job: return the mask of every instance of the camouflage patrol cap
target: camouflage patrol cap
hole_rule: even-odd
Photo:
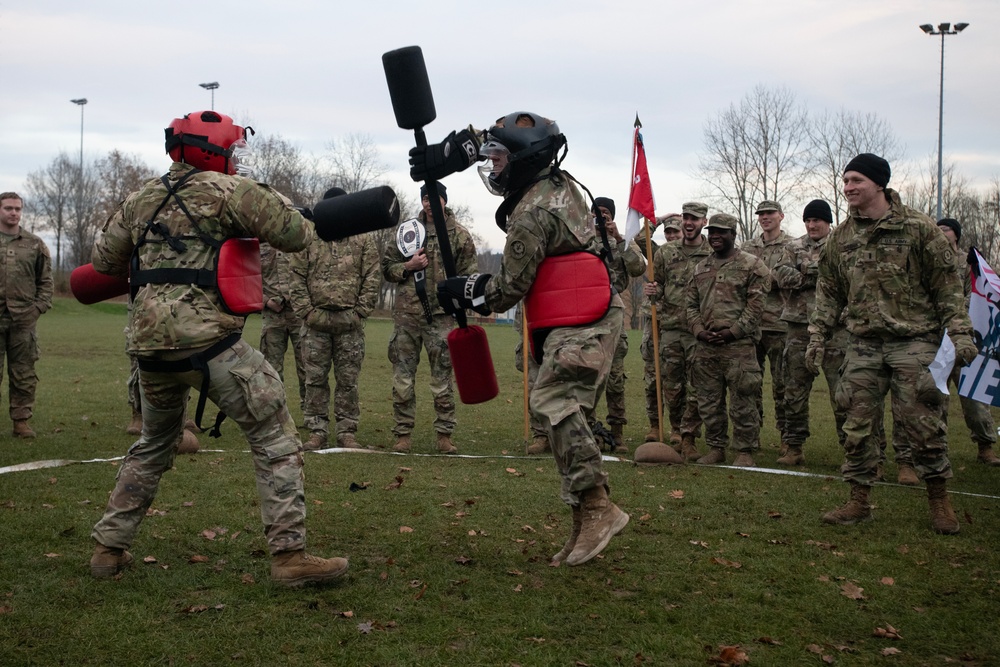
[[[710,228],[716,228],[729,229],[735,231],[738,225],[738,219],[731,215],[723,213],[713,215],[709,220],[707,227]]]
[[[779,213],[783,213],[781,205],[778,202],[770,200],[764,200],[757,205],[756,212],[757,214],[775,211]]]
[[[708,207],[706,204],[698,202],[688,202],[682,205],[682,213],[692,215],[699,218],[703,218],[707,217]]]
[[[682,230],[682,216],[679,214],[673,213],[660,217],[657,221],[658,223],[663,224],[665,229],[669,229]]]

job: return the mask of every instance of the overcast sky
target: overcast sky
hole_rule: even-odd
[[[383,52],[415,44],[423,49],[439,117],[425,129],[430,142],[470,123],[482,128],[512,110],[530,110],[557,120],[570,145],[565,167],[595,194],[615,198],[623,225],[630,175],[632,126],[637,111],[641,119],[658,214],[670,213],[707,190],[696,174],[705,121],[759,85],[788,87],[809,110],[876,112],[892,125],[912,165],[924,165],[937,151],[940,38],[923,35],[918,24],[970,22],[964,33],[946,38],[944,155],[977,184],[1000,174],[1000,47],[1000,3],[995,0],[932,1],[916,0],[733,0],[677,1],[541,0],[535,3],[483,3],[442,0],[341,2],[327,0],[225,1],[0,0],[0,81],[0,190],[23,190],[25,174],[48,164],[61,150],[79,155],[81,109],[69,100],[84,97],[84,159],[89,162],[115,148],[138,155],[156,169],[166,170],[162,130],[175,116],[210,107],[210,94],[197,84],[216,80],[215,109],[250,121],[261,132],[281,135],[307,152],[322,153],[330,140],[361,132],[375,140],[395,186],[414,200],[417,188],[405,174],[413,133],[396,127],[380,59]],[[476,232],[498,250],[504,238],[492,221],[499,199],[487,193],[474,169],[447,178],[451,203],[470,206]],[[800,211],[786,211],[793,232],[801,233]]]

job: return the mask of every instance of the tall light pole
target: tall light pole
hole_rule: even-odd
[[[931,36],[941,35],[941,53],[939,99],[939,122],[938,145],[938,185],[937,208],[937,220],[942,219],[943,177],[943,157],[942,153],[943,131],[943,93],[944,71],[944,39],[946,35],[956,35],[968,27],[969,23],[955,23],[953,30],[950,23],[940,23],[936,30],[932,24],[923,24],[919,26],[922,31]]]
[[[199,86],[207,90],[211,91],[211,105],[210,109],[214,111],[214,91],[219,88],[220,83],[216,82],[210,82],[206,83],[200,83]]]
[[[69,100],[80,107],[81,118],[80,129],[80,145],[79,168],[79,174],[77,188],[77,201],[76,214],[78,222],[82,221],[83,213],[82,209],[83,169],[83,145],[84,123],[84,107],[88,101],[85,97]],[[60,252],[57,244],[57,265],[61,262]],[[57,273],[61,270],[62,266],[57,266]]]
[[[88,102],[87,98],[71,99],[70,101],[79,106],[81,114],[80,131],[80,168],[81,182],[82,184],[83,162],[83,145],[84,123],[84,107]]]

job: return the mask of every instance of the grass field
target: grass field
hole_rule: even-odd
[[[931,532],[924,490],[885,484],[874,489],[875,521],[851,529],[821,525],[819,515],[847,499],[825,388],[818,382],[813,399],[813,431],[800,477],[721,467],[636,467],[627,461],[608,463],[613,498],[633,519],[600,557],[577,569],[547,565],[569,532],[569,512],[558,499],[558,478],[550,458],[524,458],[521,383],[513,368],[514,331],[506,327],[487,327],[501,389],[500,397],[485,405],[459,407],[455,444],[471,458],[424,456],[433,452],[432,413],[425,359],[418,380],[418,422],[413,456],[367,453],[306,455],[309,544],[314,554],[349,556],[352,570],[341,584],[289,591],[271,585],[249,456],[233,422],[226,422],[219,441],[201,436],[203,452],[177,458],[132,548],[138,563],[118,581],[96,581],[89,576],[90,533],[114,484],[116,460],[0,474],[0,665],[703,665],[707,664],[1000,665],[997,611],[1000,600],[1000,471],[979,465],[955,400],[952,404],[952,499],[963,525],[960,536],[938,536]],[[34,441],[12,440],[8,418],[0,419],[0,467],[41,460],[84,461],[122,456],[128,447],[123,305],[85,307],[61,298],[38,325],[42,353]],[[385,352],[392,323],[373,319],[368,325],[368,353],[362,374],[360,442],[385,448],[391,445],[390,366]],[[638,331],[630,334],[627,438],[634,449],[648,428],[643,411]],[[758,464],[772,467],[777,454],[777,437],[767,417]],[[244,338],[257,345],[260,319],[251,318]],[[301,419],[294,385],[289,390],[293,416]]]

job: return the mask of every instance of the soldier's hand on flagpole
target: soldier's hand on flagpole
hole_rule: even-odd
[[[955,347],[956,359],[956,363],[961,367],[967,366],[975,360],[979,353],[979,351],[972,336],[970,335],[955,336],[953,342]]]

